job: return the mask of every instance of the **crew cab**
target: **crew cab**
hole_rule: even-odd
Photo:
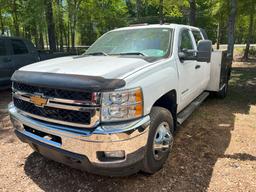
[[[59,162],[94,173],[111,176],[119,176],[128,175],[141,171],[152,174],[161,169],[172,150],[174,133],[178,125],[183,123],[189,116],[209,94],[213,92],[222,97],[226,96],[230,71],[230,62],[225,51],[213,51],[211,41],[206,39],[205,33],[199,28],[184,25],[172,24],[146,25],[121,28],[108,32],[101,37],[81,56],[66,57],[39,62],[23,67],[15,72],[12,77],[13,102],[9,106],[9,111],[16,135],[24,142],[28,143],[34,150],[47,157]]]

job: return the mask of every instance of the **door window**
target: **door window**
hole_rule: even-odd
[[[200,32],[201,31],[192,31],[194,37],[197,44],[200,40],[203,40],[202,36]]]
[[[6,49],[5,42],[2,38],[2,41],[0,38],[0,56],[5,56],[7,52]]]
[[[181,34],[180,50],[185,50],[183,49],[190,50],[194,50],[193,42],[189,32],[189,30],[183,30]]]
[[[29,53],[28,52],[28,50],[25,44],[22,40],[11,40],[12,44],[13,50],[14,55],[25,54]]]

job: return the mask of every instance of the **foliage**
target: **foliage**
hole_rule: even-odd
[[[102,34],[112,29],[136,23],[159,23],[162,12],[164,22],[188,24],[191,10],[190,5],[190,0],[97,0],[51,0],[53,12],[53,23],[55,27],[54,31],[56,40],[56,46],[62,50],[65,46],[73,48],[76,45],[90,45]],[[45,6],[46,0],[0,0],[0,34],[22,36],[32,40],[39,48],[44,48],[44,45],[49,43],[48,22],[46,15],[48,10]],[[196,26],[204,28],[211,40],[215,41],[217,40],[221,43],[227,43],[227,23],[230,10],[229,0],[195,0],[196,4]],[[255,13],[256,5],[253,10],[252,5],[256,3],[255,0],[250,0],[246,1],[238,0],[238,8],[236,28],[236,43],[246,43],[248,39],[248,32],[250,21],[250,13]],[[252,41],[256,41],[256,19],[253,20],[254,24],[252,37]]]

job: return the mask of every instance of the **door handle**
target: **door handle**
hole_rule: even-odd
[[[201,66],[200,65],[196,65],[195,68],[195,69],[199,69]]]

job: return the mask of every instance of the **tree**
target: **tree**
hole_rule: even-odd
[[[64,30],[64,25],[63,10],[63,0],[57,0],[57,9],[58,25],[59,41],[60,51],[62,52],[64,51],[63,47],[64,43],[64,37],[63,37],[64,32],[63,28]]]
[[[0,7],[0,23],[1,31],[1,35],[4,35],[4,30],[5,32],[4,28],[4,24],[3,20],[2,11]]]
[[[189,20],[189,24],[192,26],[196,26],[196,0],[189,0],[190,7]]]
[[[140,21],[141,21],[142,13],[142,0],[136,0],[136,12],[137,20]]]
[[[92,0],[0,0],[0,34],[21,36],[32,40],[38,48],[43,49],[45,44],[50,46],[51,51],[56,51],[58,46],[62,52],[65,46],[74,50],[76,44],[89,45],[93,43],[100,35],[112,29],[136,23],[148,23],[152,24],[165,22],[172,23],[188,24],[203,28],[205,29],[210,39],[217,42],[217,45],[229,43],[228,50],[230,55],[233,55],[234,43],[247,43],[244,57],[247,59],[251,43],[256,39],[256,35],[253,31],[256,25],[255,12],[252,5],[256,3],[255,0],[237,1],[239,0],[185,0],[181,1],[177,0],[102,0],[98,1]],[[236,19],[236,12],[240,14]]]
[[[164,4],[163,6],[163,0],[159,0],[159,14],[160,24],[163,24],[164,20],[163,9]]]
[[[135,13],[134,6],[131,0],[127,0],[125,1],[126,5],[126,6],[128,10],[128,12],[131,17],[135,17],[136,14]]]
[[[224,42],[223,38],[225,38],[225,35],[227,26],[227,22],[224,22],[228,20],[228,5],[229,7],[228,1],[224,0],[216,0],[212,6],[212,17],[216,19],[217,29],[217,38],[216,36],[217,50],[218,48],[219,50],[221,41]]]
[[[68,9],[69,21],[70,23],[69,24],[71,36],[71,43],[72,49],[74,52],[75,44],[75,39],[77,23],[77,19],[78,13],[80,9],[80,7],[82,0],[70,0],[66,2],[68,3]]]
[[[80,11],[78,15],[77,22],[77,28],[78,40],[80,40],[80,43],[84,45],[89,45],[93,43],[99,36],[108,31],[115,28],[129,25],[128,24],[127,19],[128,12],[129,12],[125,1],[121,0],[116,0],[100,1],[96,2],[92,0],[83,1],[80,6]],[[135,3],[130,5],[135,9]]]
[[[256,1],[254,0],[248,0],[243,2],[245,4],[244,7],[244,11],[249,14],[249,23],[247,36],[245,52],[244,53],[243,59],[248,60],[249,58],[249,54],[250,44],[252,43],[253,37],[253,31],[254,17],[256,10]]]
[[[16,0],[13,0],[9,1],[10,6],[13,19],[13,23],[15,30],[15,36],[20,36],[20,29],[18,15],[19,14],[18,11],[18,1]]]
[[[44,0],[45,4],[45,8],[46,16],[48,31],[48,35],[50,50],[54,52],[56,51],[56,44],[55,31],[55,27],[53,15],[52,0]]]
[[[230,4],[230,13],[228,21],[228,54],[229,54],[231,59],[233,60],[234,45],[235,41],[235,24],[236,20],[237,6],[237,0],[229,0]]]

